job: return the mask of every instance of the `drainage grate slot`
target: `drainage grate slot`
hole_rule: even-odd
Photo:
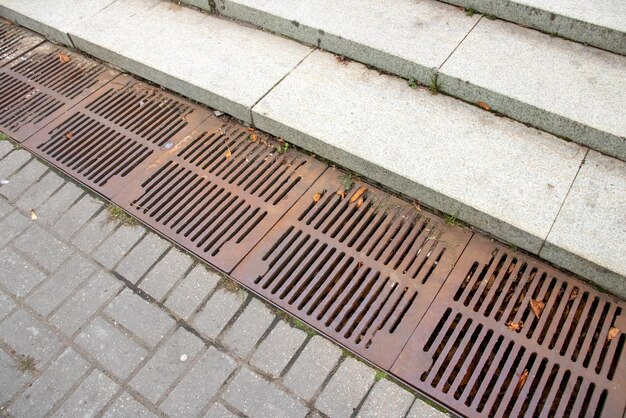
[[[265,140],[251,141],[247,130],[243,126],[227,123],[211,118],[174,146],[168,154],[159,159],[158,163],[149,163],[150,169],[136,177],[131,185],[114,198],[114,202],[124,207],[136,216],[224,271],[230,271],[286,212],[323,172],[325,165],[291,150],[285,153],[276,152],[277,143]],[[140,126],[129,117],[121,121],[130,129],[140,129],[146,138],[158,143],[162,143],[161,130],[146,125]],[[180,117],[171,119],[169,110],[163,118],[167,126],[173,126]],[[184,110],[171,107],[175,115]],[[119,100],[126,104],[126,96]]]
[[[622,390],[626,377],[626,366],[623,356],[624,334],[609,337],[612,328],[624,329],[626,322],[623,303],[540,263],[479,236],[474,236],[429,310],[395,363],[391,372],[466,416],[621,416],[626,405]]]
[[[0,19],[0,67],[6,64],[43,42],[43,39],[31,32],[25,30],[3,19]]]
[[[294,314],[345,346],[357,352],[383,368],[389,368],[434,297],[471,236],[470,232],[458,229],[454,231],[435,215],[417,212],[413,206],[359,182],[354,182],[335,169],[329,169],[296,204],[232,273],[234,277],[269,300]]]
[[[0,128],[20,142],[25,140],[77,104],[100,87],[114,78],[119,73],[90,60],[49,43],[44,43],[0,69]]]
[[[110,197],[121,188],[128,179],[130,173],[151,156],[157,158],[168,151],[170,146],[179,141],[209,116],[208,112],[181,100],[158,89],[138,82],[127,76],[119,76],[25,142],[26,147],[52,161],[71,175],[94,188],[103,195]],[[75,89],[67,82],[55,83],[55,87],[64,89],[70,94],[76,94]],[[81,85],[92,82],[89,77],[81,77]]]

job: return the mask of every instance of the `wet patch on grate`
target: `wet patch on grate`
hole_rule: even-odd
[[[118,72],[64,49],[49,43],[44,43],[0,69],[0,129],[20,142],[25,140],[74,106],[116,76]]]
[[[48,160],[78,180],[88,185],[103,195],[110,198],[126,184],[135,173],[142,171],[141,163],[165,153],[211,115],[208,111],[125,75],[121,75],[39,132],[24,143],[25,147]]]
[[[4,19],[0,19],[0,67],[35,47],[44,41],[41,37],[31,32],[17,26]]]
[[[170,153],[151,160],[147,171],[142,173],[126,188],[113,198],[114,202],[148,224],[223,271],[230,272],[234,267],[307,190],[326,168],[321,162],[294,151],[283,152],[284,146],[275,142],[253,136],[241,125],[214,119],[209,120],[172,148]]]
[[[481,417],[555,416],[576,417],[590,416],[622,417],[626,405],[626,361],[624,354],[626,320],[623,303],[537,261],[512,251],[483,237],[475,235],[436,299],[392,368],[394,374],[463,415]]]
[[[351,179],[337,170],[329,169],[233,272],[232,276],[251,289],[382,368],[389,368],[424,314],[471,237],[471,232],[450,226],[437,216],[419,211],[412,205]]]

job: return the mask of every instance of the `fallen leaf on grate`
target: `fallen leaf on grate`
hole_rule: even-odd
[[[65,137],[68,139],[72,139],[73,135],[72,131],[69,131],[65,133]]]
[[[523,321],[515,322],[509,321],[506,325],[509,330],[514,331],[520,331],[523,327]]]
[[[576,298],[578,294],[578,288],[574,288],[571,293],[570,298],[569,296],[569,300],[573,300],[576,299]]]
[[[342,198],[340,199],[344,199],[346,194],[346,193],[345,189],[341,188],[337,190],[336,194]]]
[[[230,159],[232,157],[232,153],[229,147],[227,147],[227,150],[225,154],[226,159]]]
[[[254,133],[252,133],[249,137],[250,141],[254,143],[255,142],[259,139],[258,138],[256,134]]]
[[[357,201],[363,194],[367,189],[366,187],[360,187],[353,195],[350,200],[350,203],[353,203]]]
[[[313,197],[313,201],[316,202],[318,202],[321,198],[322,197],[320,193],[316,193]]]
[[[523,388],[530,372],[526,369],[525,369],[520,376],[514,392],[514,397],[517,397]]]
[[[60,52],[59,51],[58,56],[60,63],[66,63],[70,61],[71,61],[71,57],[64,53]]]
[[[363,198],[361,196],[357,202],[356,207],[357,209],[361,207],[364,202]]]
[[[537,318],[541,318],[540,317],[545,307],[545,303],[541,301],[537,300],[531,300],[529,303],[531,308],[533,312]]]
[[[607,339],[609,341],[610,341],[615,338],[616,338],[620,331],[619,329],[615,327],[611,327],[608,332]]]

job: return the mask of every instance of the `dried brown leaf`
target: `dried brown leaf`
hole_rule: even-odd
[[[321,199],[322,195],[320,193],[316,193],[313,197],[313,201],[316,202],[317,202]]]
[[[61,64],[62,63],[66,63],[70,61],[71,61],[71,57],[65,53],[59,52],[58,54],[58,58]]]
[[[230,159],[232,157],[232,153],[229,147],[227,147],[227,150],[225,154],[226,159]]]
[[[364,193],[367,189],[366,187],[360,187],[353,195],[350,200],[350,203],[353,203],[357,201]]]
[[[337,190],[336,193],[342,199],[344,199],[346,195],[346,191],[342,188],[341,188]]]
[[[254,129],[251,127],[250,126],[247,130],[249,131],[247,132],[254,132]]]
[[[520,376],[514,392],[514,397],[518,396],[522,390],[528,377],[529,373],[529,372],[526,368],[521,374]]]
[[[541,318],[540,317],[545,307],[545,303],[543,301],[537,300],[531,300],[529,303],[531,308],[533,312],[537,318]]]
[[[33,209],[31,209],[30,214],[31,221],[32,220],[36,220],[38,217],[36,213]]]
[[[361,207],[364,202],[364,200],[362,196],[361,198],[358,199],[360,200],[358,200],[356,205],[357,209]]]
[[[575,300],[578,294],[578,288],[574,288],[571,293],[569,299],[570,300]]]
[[[73,132],[71,131],[69,131],[65,133],[65,137],[68,139],[72,139],[73,135]]]
[[[257,142],[258,138],[258,137],[255,133],[251,133],[253,134],[249,135],[249,138],[251,142]]]
[[[485,110],[489,110],[491,109],[489,105],[482,101],[479,101],[477,104],[482,108]]]
[[[619,329],[615,327],[611,327],[608,332],[607,338],[608,342],[617,337],[620,332],[620,330]]]
[[[421,212],[421,206],[414,200],[413,202],[412,200],[413,207],[419,212]]]
[[[515,322],[509,321],[506,325],[509,330],[514,331],[520,331],[523,327],[523,321]]]

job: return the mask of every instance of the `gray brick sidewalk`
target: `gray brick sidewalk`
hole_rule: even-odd
[[[279,417],[355,416],[364,417],[446,417],[442,413],[387,378],[383,374],[347,355],[341,348],[279,312],[145,228],[113,218],[107,205],[4,139],[0,143],[0,178],[9,181],[0,187],[0,416],[18,417],[69,416],[126,417],[130,416]]]

